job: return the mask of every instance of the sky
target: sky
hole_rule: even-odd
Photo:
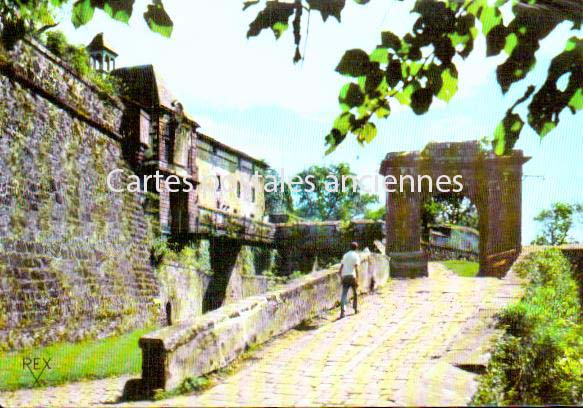
[[[311,165],[347,162],[358,175],[377,175],[381,161],[389,151],[422,150],[429,141],[455,141],[474,140],[491,135],[508,108],[524,91],[524,85],[512,87],[506,95],[502,94],[495,77],[495,67],[504,60],[504,55],[485,59],[485,42],[480,36],[471,57],[457,61],[460,90],[449,103],[435,102],[427,114],[419,116],[393,102],[391,117],[376,121],[378,135],[372,143],[361,147],[350,135],[333,154],[325,155],[324,139],[339,111],[337,97],[341,86],[348,80],[333,70],[346,50],[358,47],[370,52],[380,41],[380,32],[387,29],[401,35],[409,31],[417,16],[409,13],[411,1],[397,2],[373,1],[362,7],[348,0],[340,25],[333,17],[324,24],[319,14],[311,14],[307,42],[304,25],[303,61],[294,65],[292,59],[294,50],[291,29],[277,42],[269,29],[253,39],[245,38],[249,23],[260,9],[253,7],[243,12],[240,1],[210,0],[185,1],[167,0],[163,3],[175,23],[172,38],[168,39],[149,31],[141,15],[149,3],[145,0],[135,0],[134,13],[128,25],[114,21],[98,10],[89,25],[74,29],[67,8],[60,17],[60,28],[73,43],[88,44],[96,33],[104,32],[108,41],[119,54],[117,67],[153,64],[171,90],[189,113],[201,126],[201,132],[267,162],[287,178]],[[558,201],[583,203],[583,114],[573,115],[568,111],[561,113],[559,126],[542,140],[527,124],[515,148],[532,157],[524,166],[522,229],[523,244],[527,244],[535,237],[541,226],[532,220],[541,210]],[[538,63],[525,79],[530,83],[542,85],[552,56],[564,48],[565,40],[574,34],[565,23],[543,41],[536,55]],[[582,221],[571,233],[572,238],[583,243]]]

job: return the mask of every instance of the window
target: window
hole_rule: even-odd
[[[169,164],[173,162],[173,155],[174,145],[173,141],[176,128],[176,122],[173,120],[171,120],[165,130],[163,135],[164,153],[164,160]]]
[[[170,222],[171,230],[172,234],[176,235],[180,235],[184,234],[188,232],[188,194],[183,192],[170,192]]]
[[[221,179],[220,175],[217,175],[217,191],[221,191]]]
[[[249,174],[253,174],[253,164],[249,161],[244,159],[240,159],[239,162],[239,169],[243,172]]]
[[[252,202],[255,203],[256,199],[256,191],[254,187],[251,190],[252,195],[251,199],[252,197]]]
[[[241,198],[241,184],[238,180],[237,183],[237,198]]]

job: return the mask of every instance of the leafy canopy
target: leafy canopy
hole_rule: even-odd
[[[507,111],[492,135],[494,152],[499,155],[510,153],[526,123],[543,138],[558,125],[561,112],[567,109],[574,114],[583,108],[583,38],[575,35],[568,39],[552,60],[545,81],[538,89],[525,80],[535,65],[540,42],[562,23],[567,22],[579,36],[583,17],[583,1],[576,0],[415,0],[411,12],[419,16],[410,31],[401,37],[390,31],[382,31],[379,44],[370,52],[359,49],[347,50],[335,70],[352,80],[341,88],[338,99],[341,111],[326,138],[327,152],[333,151],[351,133],[362,144],[371,142],[378,135],[374,120],[390,117],[392,104],[398,103],[409,107],[418,115],[426,113],[436,99],[448,102],[459,89],[457,65],[473,52],[475,39],[482,34],[486,40],[488,57],[506,54],[506,58],[496,69],[497,82],[505,94],[512,86],[524,85],[524,93]],[[347,0],[249,0],[243,2],[243,10],[259,5],[263,6],[249,26],[247,37],[258,36],[263,30],[270,29],[278,39],[292,26],[295,45],[294,62],[301,60],[302,25],[312,12],[319,13],[325,23],[332,17],[339,22]],[[46,26],[52,25],[51,8],[62,7],[69,0],[0,0],[0,24],[9,27],[3,34],[9,33],[9,42],[22,37],[30,26],[40,22]],[[76,28],[90,22],[97,8],[116,20],[127,23],[132,15],[135,0],[77,0],[73,3],[72,20]],[[143,16],[151,30],[167,37],[172,35],[173,23],[160,0],[151,0]],[[528,101],[525,119],[513,109]],[[504,23],[503,14],[510,8],[509,24]],[[370,0],[352,0],[358,4],[365,5]]]
[[[337,72],[353,79],[341,88],[338,99],[341,111],[325,139],[330,153],[351,133],[362,144],[367,143],[376,137],[377,129],[373,119],[390,117],[392,104],[398,103],[409,107],[418,115],[426,113],[436,99],[448,102],[458,91],[458,64],[473,52],[475,39],[480,35],[486,38],[488,57],[506,53],[506,59],[496,68],[497,82],[505,94],[516,83],[523,83],[536,62],[535,54],[541,41],[563,22],[570,22],[572,30],[580,32],[583,15],[583,3],[579,0],[442,0],[416,0],[411,11],[419,16],[410,32],[401,37],[390,31],[381,32],[379,44],[370,52],[359,49],[347,50],[336,68]],[[493,133],[493,149],[497,155],[507,154],[514,146],[526,122],[543,138],[558,125],[560,113],[567,108],[573,113],[583,108],[583,39],[573,35],[551,61],[546,80],[538,90],[531,84],[525,85],[525,93],[508,110]],[[264,7],[250,25],[247,36],[255,36],[265,29],[271,29],[279,39],[291,21],[296,48],[294,58],[295,63],[301,59],[300,49],[302,16],[314,12],[319,13],[325,22],[332,16],[340,23],[346,0],[296,0],[292,1],[254,0],[245,2],[244,9],[261,3]],[[523,118],[513,109],[529,100],[527,118]],[[503,23],[503,10],[511,6],[511,18],[508,24]],[[359,4],[366,4],[369,0],[353,0]],[[564,77],[567,83],[564,87],[558,83]]]
[[[368,205],[378,202],[378,198],[374,195],[362,192],[355,175],[350,169],[349,164],[341,163],[337,165],[323,166],[312,166],[293,177],[295,194],[297,194],[296,214],[303,218],[322,221],[333,220],[340,220],[347,221],[357,216],[363,215],[367,209]]]
[[[533,220],[542,223],[543,227],[541,234],[538,235],[532,243],[538,245],[561,245],[570,243],[569,233],[576,220],[575,215],[583,215],[583,205],[577,205],[559,202],[553,204],[551,209],[546,209],[540,212]]]
[[[477,209],[475,205],[461,193],[444,193],[432,197],[423,204],[422,211],[422,225],[425,229],[431,224],[451,224],[461,226],[465,226],[478,229],[479,218]]]
[[[27,33],[34,32],[38,25],[49,26],[55,26],[53,18],[55,9],[63,7],[69,0],[0,0],[0,22],[9,28],[8,32],[15,42]],[[75,0],[72,5],[71,20],[75,27],[83,26],[91,21],[96,9],[101,10],[113,19],[124,23],[128,23],[133,13],[135,0]],[[166,37],[170,37],[173,29],[173,23],[166,11],[161,0],[152,0],[143,14],[143,18],[151,30]]]

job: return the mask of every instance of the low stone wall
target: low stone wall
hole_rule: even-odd
[[[166,309],[166,324],[169,321],[175,324],[186,321],[191,321],[203,314],[203,303],[204,295],[213,276],[177,261],[165,261],[162,265],[158,266],[158,272],[161,288],[159,300],[164,311]]]
[[[447,247],[438,245],[422,244],[421,246],[424,253],[427,257],[429,261],[437,261],[452,260],[463,259],[478,262],[479,260],[479,253],[474,252],[470,251]]]
[[[276,245],[280,255],[279,264],[279,270],[287,276],[295,271],[308,272],[319,269],[334,262],[338,262],[342,255],[349,250],[350,242],[357,241],[362,249],[368,248],[374,252],[374,240],[383,240],[384,232],[384,221],[356,220],[346,226],[342,225],[340,221],[291,223],[287,224],[277,224],[275,233]]]
[[[157,389],[174,389],[187,377],[199,376],[211,372],[227,365],[252,345],[260,344],[287,331],[319,313],[335,306],[339,298],[340,286],[337,266],[326,270],[315,272],[293,281],[280,290],[269,292],[263,295],[250,297],[208,313],[191,323],[186,323],[164,328],[142,337],[139,343],[143,353],[142,382],[141,386],[148,392]],[[364,254],[359,280],[359,292],[366,292],[385,283],[389,276],[389,262],[386,256],[379,254]]]
[[[160,283],[160,294],[158,300],[162,308],[166,313],[161,322],[164,326],[169,322],[176,324],[194,320],[209,310],[209,297],[219,306],[237,302],[246,297],[267,293],[268,278],[251,274],[263,272],[264,265],[255,265],[256,258],[252,248],[243,246],[233,253],[234,258],[227,270],[217,267],[220,260],[226,258],[226,254],[222,251],[211,251],[211,246],[207,240],[202,240],[193,244],[197,249],[186,254],[182,253],[176,254],[173,259],[165,259],[157,268],[157,277]],[[217,286],[224,286],[218,294]]]
[[[268,278],[263,276],[242,276],[241,289],[241,298],[244,298],[257,295],[266,293],[268,290]]]

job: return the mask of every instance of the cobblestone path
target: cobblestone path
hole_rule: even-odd
[[[485,365],[488,358],[487,349],[496,332],[492,327],[493,316],[501,308],[520,297],[521,291],[518,280],[511,273],[505,279],[483,278],[459,278],[440,265],[431,263],[430,277],[411,280],[393,280],[375,294],[363,298],[359,315],[348,314],[343,320],[337,320],[338,310],[333,310],[311,323],[271,341],[254,354],[236,373],[201,394],[181,396],[161,401],[125,404],[139,406],[281,406],[344,405],[348,406],[433,405],[466,405],[476,388],[476,371]],[[28,405],[34,401],[43,401],[51,405],[82,405],[104,403],[115,400],[122,388],[120,379],[78,384],[78,394],[65,387],[0,394],[0,403],[5,406]],[[107,381],[118,386],[118,392],[108,392]]]

